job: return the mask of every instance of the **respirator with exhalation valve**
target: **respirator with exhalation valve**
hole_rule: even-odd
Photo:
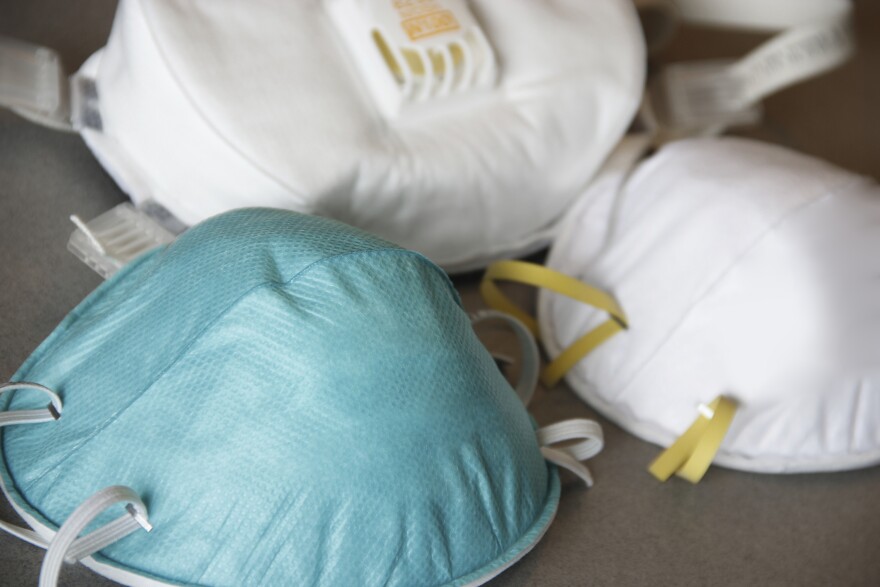
[[[122,0],[107,45],[86,62],[68,87],[48,50],[9,43],[5,54],[32,75],[19,84],[11,102],[22,113],[57,125],[77,127],[102,164],[139,207],[177,218],[172,231],[231,209],[252,206],[281,208],[338,219],[423,253],[450,271],[479,267],[496,258],[527,253],[548,244],[564,211],[580,195],[629,125],[641,101],[646,63],[643,38],[632,0],[537,2],[533,0],[271,0],[263,2]],[[25,87],[34,90],[30,100],[20,94]]]

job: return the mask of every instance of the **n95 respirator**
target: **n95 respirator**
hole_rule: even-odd
[[[696,139],[670,144],[631,172],[608,173],[574,208],[548,258],[548,270],[506,265],[492,267],[483,289],[491,299],[505,301],[495,282],[511,279],[540,286],[537,329],[552,360],[544,379],[551,383],[562,377],[586,401],[632,434],[671,448],[651,469],[661,479],[676,471],[697,481],[711,461],[736,469],[763,472],[835,471],[880,463],[880,188],[871,180],[785,149],[739,139]]]
[[[47,550],[40,585],[53,585],[64,560],[80,561],[109,578],[131,585],[478,585],[520,560],[538,541],[554,517],[560,493],[557,465],[570,469],[589,484],[590,474],[580,462],[602,449],[601,430],[595,422],[576,419],[537,429],[524,407],[537,379],[537,350],[525,327],[505,318],[518,334],[524,361],[514,390],[476,336],[447,275],[426,258],[334,221],[279,210],[245,209],[217,216],[127,265],[73,310],[0,391],[3,489],[30,529],[1,522],[0,527]],[[476,321],[501,318],[488,313]]]
[[[249,2],[122,0],[108,44],[87,62],[73,80],[69,117],[103,165],[138,205],[159,204],[186,226],[231,209],[252,206],[280,208],[337,219],[423,253],[450,271],[479,267],[496,258],[529,252],[548,244],[565,210],[582,192],[629,125],[644,93],[645,51],[639,22],[631,0],[504,0],[276,0]],[[58,87],[57,73],[40,87]],[[38,71],[55,71],[46,63]]]

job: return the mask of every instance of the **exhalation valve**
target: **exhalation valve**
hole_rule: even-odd
[[[493,88],[497,77],[496,60],[491,46],[465,0],[328,0],[328,8],[381,111],[388,117],[395,117],[420,105],[471,94]]]

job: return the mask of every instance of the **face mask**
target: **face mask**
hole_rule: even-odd
[[[578,196],[629,125],[642,96],[645,66],[643,38],[631,0],[536,2],[532,0],[421,0],[414,2],[355,0],[237,2],[128,0],[121,3],[108,45],[85,64],[73,83],[72,117],[99,160],[139,206],[153,200],[188,226],[235,207],[260,206],[282,208],[338,219],[423,253],[449,270],[484,266],[491,259],[535,250],[546,244],[563,212]]]
[[[816,160],[775,147],[742,140],[701,139],[670,144],[631,173],[609,174],[573,211],[549,257],[547,275],[504,265],[492,268],[483,289],[493,301],[499,298],[495,281],[510,279],[544,287],[539,299],[540,334],[553,363],[544,378],[551,383],[562,376],[583,399],[636,436],[672,448],[651,469],[663,479],[675,471],[696,482],[711,461],[727,467],[758,472],[835,471],[880,463],[880,189],[875,183]]]
[[[63,560],[79,560],[103,575],[127,584],[296,585],[473,585],[485,582],[519,560],[540,539],[555,513],[561,489],[555,462],[590,480],[580,461],[601,449],[601,431],[593,421],[570,421],[537,429],[524,408],[537,376],[537,352],[528,332],[514,321],[525,359],[514,391],[479,342],[446,274],[423,257],[336,222],[277,210],[247,209],[215,217],[125,267],[76,308],[2,389],[3,486],[12,503],[33,530],[2,524],[3,528],[47,549],[41,584],[53,585]]]

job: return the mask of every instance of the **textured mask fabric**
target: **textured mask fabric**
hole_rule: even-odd
[[[102,163],[136,202],[153,198],[189,225],[223,211],[246,206],[279,207],[338,219],[423,253],[450,270],[478,266],[495,257],[530,250],[547,243],[563,213],[582,191],[630,123],[642,96],[645,64],[643,40],[636,13],[629,0],[506,0],[473,0],[469,3],[498,58],[497,86],[453,104],[429,104],[422,111],[388,119],[380,114],[327,11],[327,0],[242,2],[122,0],[109,43],[80,73],[96,80],[103,131],[85,129],[84,136]]]
[[[574,209],[550,255],[548,266],[613,293],[629,318],[629,330],[617,335],[581,362],[566,377],[580,396],[633,433],[657,444],[668,445],[697,417],[697,407],[724,393],[740,405],[715,462],[753,471],[786,472],[846,469],[880,463],[880,190],[875,183],[811,158],[772,146],[736,139],[687,140],[667,146],[632,173],[607,177]],[[540,326],[551,357],[605,318],[604,314],[552,293],[542,292],[539,302]]]
[[[102,486],[125,484],[145,498],[154,530],[135,533],[104,549],[90,565],[178,584],[243,585],[416,585],[463,584],[492,576],[519,558],[540,538],[553,516],[559,494],[558,476],[541,456],[530,417],[477,338],[446,275],[425,258],[335,222],[290,212],[250,209],[223,214],[188,231],[176,243],[143,256],[107,282],[75,309],[19,370],[14,379],[42,382],[62,395],[65,411],[59,421],[3,430],[4,483],[20,512],[50,528],[58,527],[77,505]],[[15,393],[8,409],[26,408],[36,403],[32,396]]]

